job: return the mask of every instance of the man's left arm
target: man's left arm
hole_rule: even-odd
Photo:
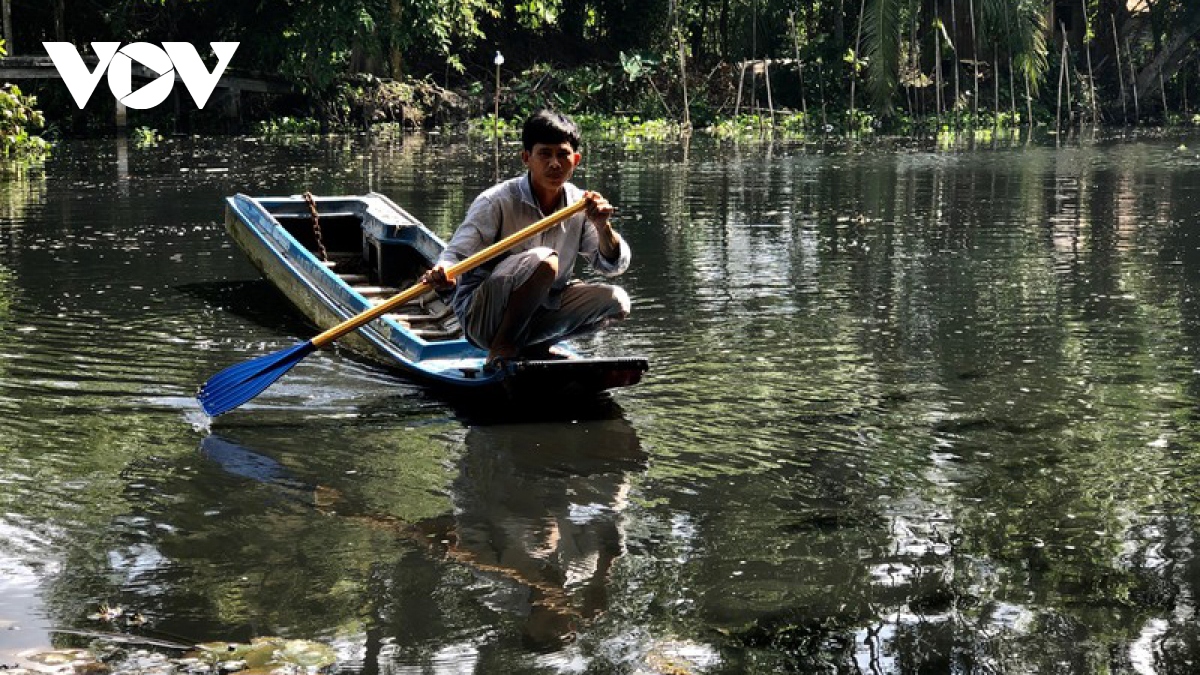
[[[588,201],[586,216],[592,227],[585,229],[581,252],[588,257],[594,269],[607,276],[615,276],[625,271],[630,263],[631,253],[627,243],[612,227],[611,220],[614,208],[603,196],[596,192],[588,191],[584,196]]]

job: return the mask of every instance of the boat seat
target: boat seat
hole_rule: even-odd
[[[355,286],[354,290],[365,297],[369,298],[379,298],[384,299],[389,298],[401,292],[403,289],[384,286],[374,286],[369,285],[365,286]]]
[[[425,340],[446,340],[456,338],[460,336],[460,331],[456,329],[412,329],[413,334]]]
[[[431,304],[431,300],[436,298],[436,294],[430,292],[402,305],[402,308],[410,308],[419,313],[424,313]],[[373,295],[363,294],[373,307],[389,300],[391,296],[401,291],[397,288],[396,292],[389,295]]]
[[[447,307],[442,310],[429,314],[418,313],[414,314],[398,313],[387,314],[386,316],[404,325],[409,325],[417,323],[435,323],[440,322],[452,316],[453,312],[451,308]]]

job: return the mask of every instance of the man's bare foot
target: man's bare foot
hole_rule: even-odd
[[[493,370],[498,368],[507,361],[513,360],[519,356],[519,351],[516,347],[500,346],[494,346],[489,351],[485,363],[484,370]]]

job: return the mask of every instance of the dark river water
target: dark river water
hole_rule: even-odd
[[[490,145],[434,136],[397,139],[170,139],[147,149],[112,140],[61,144],[42,169],[0,176],[0,666],[28,648],[87,644],[75,631],[126,632],[186,643],[284,635],[333,645],[341,668],[369,673],[1192,672],[1200,655],[1200,537],[1200,152],[1200,136],[955,149],[750,144],[588,147],[576,183],[601,191],[619,207],[618,228],[634,248],[634,265],[621,281],[635,301],[630,321],[579,346],[598,355],[645,354],[652,367],[643,383],[574,418],[478,419],[414,386],[335,351],[312,355],[249,405],[211,422],[191,397],[200,383],[221,368],[314,335],[229,243],[221,223],[225,195],[384,192],[445,237],[496,172]],[[145,625],[89,619],[104,605],[140,613]],[[506,156],[500,172],[510,176],[520,165]]]

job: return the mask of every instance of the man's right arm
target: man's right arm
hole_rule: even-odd
[[[454,287],[456,281],[447,277],[445,273],[450,267],[474,254],[497,240],[501,224],[500,206],[494,199],[481,195],[472,204],[463,222],[457,229],[432,269],[423,276],[421,280],[428,283],[441,293]]]

